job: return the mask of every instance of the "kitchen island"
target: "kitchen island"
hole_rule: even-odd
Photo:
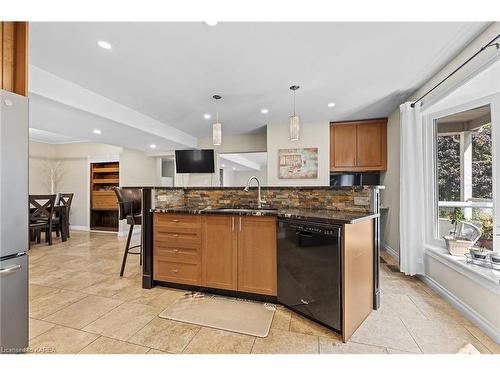
[[[282,303],[288,307],[341,333],[346,341],[371,312],[377,285],[375,271],[378,267],[375,229],[379,214],[369,206],[353,206],[351,210],[319,209],[317,205],[328,206],[340,202],[345,208],[353,203],[355,196],[369,197],[374,193],[371,189],[320,189],[301,189],[301,199],[305,195],[308,199],[301,204],[307,208],[294,207],[294,195],[298,190],[273,188],[273,192],[264,191],[264,197],[270,204],[263,208],[252,208],[247,205],[255,192],[240,193],[241,189],[212,189],[196,188],[204,195],[193,195],[193,189],[172,189],[143,189],[143,216],[142,243],[144,248],[143,287],[150,288],[159,285],[214,293],[257,300]],[[295,242],[301,244],[294,250],[288,249]],[[301,287],[294,287],[292,283],[299,283]]]

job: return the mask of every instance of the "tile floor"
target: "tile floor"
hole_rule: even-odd
[[[280,306],[276,311],[268,338],[259,338],[157,318],[160,312],[185,292],[159,287],[148,290],[142,289],[138,256],[130,256],[123,279],[118,276],[125,239],[111,234],[76,232],[63,244],[58,238],[53,246],[34,245],[30,251],[30,350],[47,353],[121,353],[152,354],[165,353],[305,353],[309,354],[328,353],[500,353],[500,347],[418,279],[404,276],[387,268],[394,263],[385,253],[381,269],[382,308],[372,313],[347,344],[343,344],[338,335]]]

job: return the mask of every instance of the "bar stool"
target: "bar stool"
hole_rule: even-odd
[[[129,231],[127,239],[121,267],[120,276],[122,278],[124,271],[128,254],[140,255],[140,263],[142,266],[142,245],[130,246],[131,239],[133,232],[134,226],[142,224],[142,199],[141,189],[115,187],[115,191],[119,205],[119,220],[125,220],[129,226]],[[129,251],[135,248],[141,248],[138,252]]]

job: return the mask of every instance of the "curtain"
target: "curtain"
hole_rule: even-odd
[[[425,225],[424,164],[423,122],[419,102],[413,109],[408,101],[400,106],[400,270],[407,275],[423,274],[423,258],[425,239]]]

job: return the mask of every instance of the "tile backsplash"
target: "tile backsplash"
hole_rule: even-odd
[[[262,199],[267,202],[262,206],[287,209],[316,209],[359,212],[371,212],[370,200],[373,189],[366,187],[347,188],[323,187],[314,188],[266,187],[262,189]],[[174,208],[185,207],[195,209],[230,207],[255,207],[257,203],[257,189],[252,187],[247,193],[241,188],[154,188],[153,207],[158,208]]]

